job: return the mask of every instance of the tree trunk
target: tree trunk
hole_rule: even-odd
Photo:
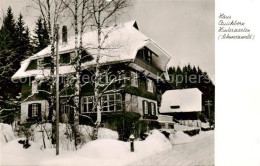
[[[97,139],[98,131],[99,126],[100,128],[101,118],[101,108],[100,97],[101,97],[99,92],[100,76],[100,64],[99,62],[101,54],[101,33],[100,16],[100,10],[98,13],[97,27],[98,47],[98,51],[96,61],[95,81],[95,86],[94,90],[95,100],[97,111],[97,118],[93,131],[93,136],[94,140]]]

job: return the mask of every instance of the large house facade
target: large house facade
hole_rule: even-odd
[[[159,111],[162,95],[168,88],[166,81],[168,78],[166,67],[171,57],[157,44],[152,40],[140,32],[138,28],[137,23],[134,21],[123,24],[106,37],[106,44],[117,49],[112,49],[103,50],[102,54],[105,55],[100,58],[100,63],[104,69],[109,68],[109,74],[105,74],[103,80],[104,84],[109,84],[109,76],[112,73],[120,78],[120,72],[124,74],[125,78],[130,78],[109,85],[108,91],[103,94],[100,101],[102,106],[102,118],[108,120],[111,114],[124,111],[129,112],[135,112],[141,115],[139,119],[149,124],[155,122],[161,126],[172,123],[172,116],[164,115],[159,115]],[[32,120],[42,120],[47,121],[51,119],[51,113],[49,107],[50,89],[50,85],[44,81],[50,74],[50,69],[48,63],[51,49],[50,46],[21,62],[21,67],[12,77],[13,80],[22,82],[21,89],[21,117],[20,122],[25,123]],[[68,82],[68,78],[75,75],[75,66],[72,65],[72,60],[75,55],[74,42],[74,36],[59,43],[60,69],[60,112],[63,122],[67,121],[69,116],[74,108],[71,104],[75,92],[73,83]],[[79,119],[80,123],[87,123],[89,116],[95,120],[96,114],[94,107],[94,85],[89,81],[84,81],[80,95],[80,113]],[[95,65],[95,56],[96,50],[90,48],[95,48],[95,32],[87,32],[83,37],[83,44],[87,48],[86,60],[81,62],[83,69],[81,78],[87,75],[89,79],[94,73],[90,71]],[[103,123],[109,127],[110,123]]]

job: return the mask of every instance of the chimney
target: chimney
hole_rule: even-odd
[[[62,41],[63,43],[67,43],[67,26],[63,26],[62,29]]]

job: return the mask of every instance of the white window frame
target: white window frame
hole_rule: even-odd
[[[94,108],[94,97],[92,96],[86,96],[82,97],[81,101],[82,99],[82,112],[85,113],[92,112],[92,110],[89,110],[89,104],[91,104],[92,102]],[[86,103],[87,107],[85,108],[87,108],[85,112],[84,110],[84,106]],[[92,98],[92,101],[88,100]]]
[[[117,93],[113,94],[108,94],[102,95],[101,101],[102,105],[102,112],[109,112],[122,111],[122,97],[120,93]],[[107,109],[107,111],[103,111],[103,104],[106,102],[107,104],[107,106],[105,106]],[[119,110],[117,110],[117,103],[121,103],[120,104],[121,109]],[[109,96],[113,96],[114,99],[112,100],[109,99]],[[106,101],[104,101],[103,102],[103,97],[106,96]],[[112,110],[110,110],[111,105],[112,106],[115,108]],[[120,96],[118,100],[117,98],[117,95]],[[114,104],[111,104],[112,103]]]
[[[135,72],[131,71],[131,86],[136,87],[138,87],[139,82],[138,81],[138,74]]]
[[[152,80],[147,78],[147,91],[153,93],[153,81]]]
[[[156,104],[154,102],[150,102],[151,106],[151,115],[156,115]]]
[[[43,69],[44,67],[44,59],[42,58],[38,59],[37,60],[37,70]]]
[[[102,106],[101,112],[111,112],[122,111],[122,97],[120,93],[116,93],[114,94],[106,94],[102,95],[101,100],[101,108]],[[89,104],[92,103],[93,103],[93,107],[94,105],[94,96],[84,96],[81,100],[82,100],[82,113],[88,113],[93,111],[89,110]],[[106,105],[107,111],[103,111],[103,105],[106,101],[107,104],[107,107]],[[117,110],[117,104],[120,103],[121,110]],[[84,107],[85,103],[87,106],[87,111],[84,111]],[[114,98],[114,99],[110,101],[109,98],[109,96],[113,96]],[[106,96],[107,100],[105,101],[103,100],[104,98],[102,97]],[[93,98],[92,102],[89,101],[89,99],[90,97]],[[115,108],[112,110],[110,110],[111,105],[112,106]],[[117,96],[118,95],[121,97],[117,98]],[[111,104],[112,103],[114,104]]]
[[[32,117],[37,117],[38,115],[39,108],[38,107],[38,103],[33,103],[32,106]]]
[[[39,92],[38,91],[38,84],[36,80],[35,80],[33,81],[32,82],[32,94]]]
[[[146,100],[144,100],[144,109],[143,107],[144,111],[144,114],[147,115],[149,114],[149,107],[148,109],[149,105],[149,102]]]
[[[69,114],[71,110],[71,106],[67,104],[66,104],[64,105],[63,106],[63,114]]]

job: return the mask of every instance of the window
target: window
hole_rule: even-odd
[[[29,118],[36,117],[40,117],[41,115],[41,104],[39,103],[32,103],[34,104],[29,104],[28,107],[28,116]]]
[[[146,83],[147,81],[147,91],[152,92],[153,92],[153,81],[151,79],[147,79]]]
[[[148,103],[150,104],[151,111],[151,115],[156,115],[156,104],[152,102]]]
[[[71,112],[71,106],[69,105],[63,105],[62,109],[62,113],[65,114],[70,114]]]
[[[69,64],[71,59],[70,58],[70,53],[64,53],[66,54],[62,54],[61,53],[59,62],[62,64]]]
[[[145,100],[143,100],[143,109],[144,115],[156,115],[156,104],[153,102],[149,102]]]
[[[172,110],[173,109],[179,109],[181,107],[178,105],[173,105],[175,106],[170,106]]]
[[[52,58],[49,56],[48,57],[44,57],[44,67],[47,68],[51,67]]]
[[[152,51],[145,47],[145,48],[140,49],[137,53],[137,57],[142,60],[146,62],[147,63],[152,64],[152,56],[155,55]]]
[[[82,106],[83,112],[92,112],[93,111],[94,103],[94,97],[93,96],[89,96],[87,97],[83,97],[82,100]]]
[[[131,86],[136,87],[138,87],[138,74],[136,72],[132,72],[131,70]]]
[[[72,77],[60,77],[60,85],[59,83],[60,90],[64,89],[65,87],[68,88],[66,87],[71,87],[73,83],[72,81],[74,81],[70,78]]]
[[[144,100],[143,101],[143,109],[144,115],[148,115],[149,113],[149,107],[148,109],[149,105],[148,107],[148,101]]]
[[[103,95],[105,96],[102,96],[102,110],[104,111],[108,111],[108,100],[107,95]]]
[[[102,98],[102,111],[111,111],[109,112],[116,111],[121,111],[122,109],[122,99],[121,94],[106,94],[108,95],[103,95]]]
[[[121,94],[106,94],[101,97],[101,108],[103,112],[121,111],[122,109],[122,99]],[[93,96],[89,96],[87,97],[82,97],[82,106],[83,112],[92,112],[92,110],[94,106],[94,98]],[[96,113],[96,108],[95,111]]]
[[[42,58],[40,59],[38,59],[37,62],[37,69],[39,70],[44,68],[44,59]]]
[[[38,85],[36,80],[35,80],[33,81],[32,82],[32,94],[39,92],[38,91]]]
[[[145,56],[144,49],[140,49],[139,51],[138,49],[137,57],[138,57],[143,60],[145,59]]]
[[[115,102],[115,97],[112,93],[112,95],[108,95],[109,97],[109,108],[108,106],[109,110],[110,111],[115,111],[115,105],[114,100]]]
[[[32,104],[32,117],[37,117],[38,115],[38,104]]]

